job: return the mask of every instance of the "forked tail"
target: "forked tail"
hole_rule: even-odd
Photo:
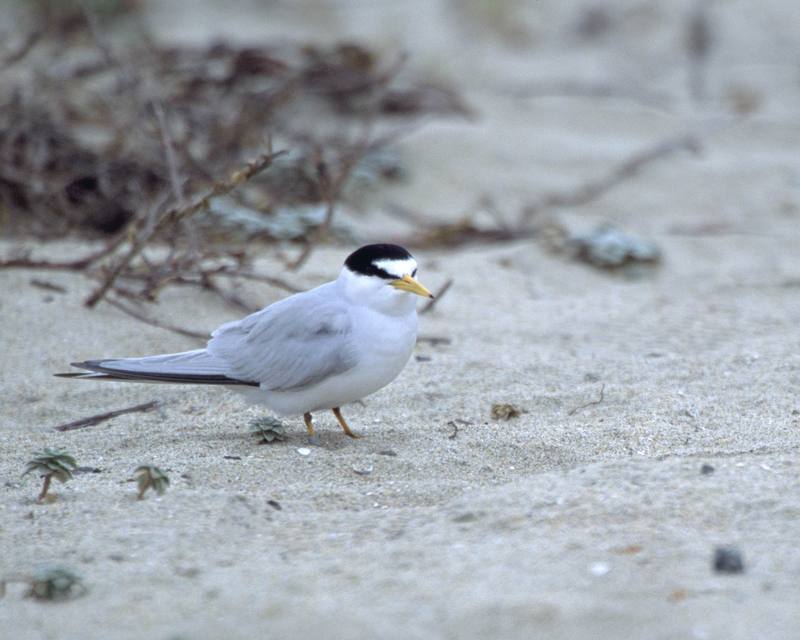
[[[228,377],[226,365],[203,348],[193,351],[144,357],[95,360],[71,363],[72,366],[86,370],[85,372],[54,374],[58,377],[79,379],[190,384],[210,384],[259,386],[258,382],[249,381]]]

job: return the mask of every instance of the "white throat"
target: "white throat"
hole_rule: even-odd
[[[381,313],[394,316],[399,315],[416,314],[416,295],[396,289],[385,279],[375,276],[369,276],[355,273],[345,266],[340,273],[336,283],[342,295],[352,304],[364,306]]]

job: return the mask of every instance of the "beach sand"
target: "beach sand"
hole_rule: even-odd
[[[670,155],[585,207],[550,212],[575,232],[607,220],[660,244],[664,258],[658,268],[635,279],[608,273],[549,252],[537,240],[416,252],[420,280],[433,290],[452,277],[455,285],[421,321],[421,335],[447,338],[447,344],[421,343],[402,375],[386,389],[343,411],[361,440],[346,439],[330,414],[316,416],[320,446],[307,446],[302,419],[287,420],[288,442],[258,446],[248,424],[265,412],[224,389],[69,381],[51,377],[79,359],[187,350],[199,343],[137,321],[105,304],[90,312],[81,304],[94,285],[77,274],[1,270],[0,577],[29,573],[42,563],[68,567],[82,576],[89,593],[68,603],[44,604],[24,597],[24,586],[11,583],[0,603],[0,637],[16,638],[382,638],[614,638],[705,639],[796,638],[800,609],[800,191],[798,104],[800,85],[784,83],[786,70],[775,63],[789,43],[761,36],[739,4],[723,13],[734,44],[723,38],[711,77],[722,83],[745,67],[735,42],[751,44],[762,73],[746,75],[765,93],[762,110],[743,120],[719,116],[718,104],[697,115],[684,104],[661,110],[628,101],[573,97],[520,102],[487,89],[552,65],[566,76],[578,65],[539,29],[541,56],[532,61],[491,41],[482,45],[508,77],[471,76],[465,68],[481,58],[478,43],[445,70],[462,85],[477,119],[432,123],[401,142],[411,174],[409,182],[374,195],[375,216],[351,220],[365,241],[410,232],[381,211],[394,201],[444,219],[455,219],[486,193],[507,213],[547,191],[571,188],[605,173],[628,155],[684,130],[702,134],[703,153]],[[175,324],[204,332],[238,316],[207,292],[166,290],[152,313]],[[46,446],[65,448],[89,471],[54,487],[55,503],[37,505],[38,479],[20,475],[34,451]],[[293,281],[307,288],[335,277],[350,247],[321,247]],[[51,430],[59,423],[152,400],[163,402],[159,411],[122,416],[96,426],[64,433]],[[173,481],[167,493],[136,501],[132,470],[143,462],[159,465]],[[711,561],[717,545],[734,545],[744,555],[744,573],[716,574]],[[91,248],[83,242],[29,245],[36,257],[78,256]],[[281,298],[281,291],[249,284],[242,293],[264,305]],[[525,411],[509,421],[491,419],[492,403],[511,403]],[[679,51],[667,59],[673,70],[658,81],[666,88],[681,86]],[[662,51],[656,38],[630,67],[656,64]],[[632,45],[623,38],[599,48],[618,61]],[[432,65],[452,42],[421,49],[420,57]],[[787,17],[793,4],[770,2],[763,15]],[[65,293],[44,291],[29,284],[34,276],[64,287]],[[280,267],[265,251],[258,268],[274,272]],[[0,255],[8,255],[19,244],[3,240]],[[674,21],[689,3],[675,3]],[[672,34],[667,22],[652,32]],[[558,17],[556,3],[541,3]]]

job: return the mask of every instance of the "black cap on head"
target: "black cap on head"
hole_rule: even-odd
[[[386,279],[395,280],[398,276],[389,273],[374,263],[386,260],[395,260],[399,261],[413,259],[410,253],[401,246],[392,244],[372,244],[361,247],[350,255],[345,262],[345,266],[353,272],[363,275],[376,276]]]

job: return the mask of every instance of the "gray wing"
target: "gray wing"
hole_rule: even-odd
[[[206,350],[224,364],[228,377],[259,382],[263,388],[275,391],[285,391],[321,382],[330,376],[347,371],[357,363],[353,346],[351,320],[346,305],[336,296],[333,283],[287,298],[241,320],[223,325],[214,332]]]

